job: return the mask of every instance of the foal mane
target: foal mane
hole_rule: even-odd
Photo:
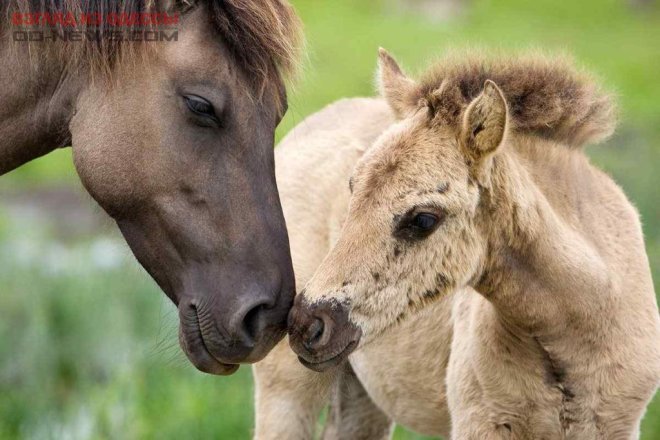
[[[80,14],[99,13],[104,17],[109,14],[162,12],[186,14],[196,7],[202,5],[206,6],[211,20],[223,40],[228,46],[236,60],[259,87],[277,75],[287,77],[296,73],[302,40],[300,20],[286,0],[63,0],[4,0],[0,6],[0,31],[4,31],[11,22],[11,13],[15,11],[26,13],[73,13],[77,18]],[[65,58],[74,61],[78,68],[88,67],[110,73],[117,59],[136,56],[135,43],[124,43],[116,41],[99,41],[101,42],[67,43],[63,50]],[[171,5],[167,11],[158,8],[159,3]],[[76,29],[85,31],[83,23]]]
[[[594,143],[604,140],[612,134],[616,125],[616,112],[612,97],[601,90],[596,80],[590,75],[578,69],[569,57],[563,56],[548,56],[536,53],[513,56],[488,55],[482,52],[462,52],[448,55],[423,74],[419,82],[419,95],[425,98],[432,110],[436,108],[445,112],[449,109],[457,109],[452,112],[456,117],[469,102],[480,94],[487,79],[493,80],[502,90],[508,103],[511,129],[519,133],[528,133],[565,144],[575,149],[586,143]],[[453,92],[438,93],[439,89]]]

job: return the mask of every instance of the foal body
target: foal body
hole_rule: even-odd
[[[575,145],[602,137],[610,131],[606,104],[581,80],[563,82],[562,91],[573,87],[571,105],[580,105],[580,98],[594,107],[579,119],[567,107],[554,124],[540,124],[537,132],[521,130],[547,114],[518,108],[510,131],[505,96],[525,90],[524,69],[550,83],[538,87],[542,96],[570,75],[549,63],[523,64],[518,76],[514,67],[498,67],[490,73],[504,84],[505,93],[488,81],[477,98],[473,91],[467,106],[451,107],[461,99],[449,83],[433,90],[419,88],[384,54],[381,68],[384,94],[400,118],[359,161],[352,178],[353,190],[346,221],[333,248],[307,284],[290,315],[292,345],[307,366],[322,371],[344,359],[360,341],[369,341],[348,359],[379,408],[396,411],[397,400],[415,391],[395,385],[397,378],[383,371],[395,364],[428,364],[430,374],[441,374],[446,384],[446,408],[451,420],[451,437],[463,439],[638,438],[641,417],[657,386],[660,375],[660,324],[638,216],[614,181],[593,167]],[[403,326],[391,327],[421,305],[432,309],[433,314],[413,315]],[[550,96],[537,100],[534,89],[526,95],[530,105],[556,104]],[[442,340],[433,352],[424,351],[423,335]],[[445,407],[441,402],[431,409],[441,421]],[[321,332],[310,332],[313,323],[321,321]],[[458,114],[463,119],[458,128],[450,123]],[[416,371],[414,383],[422,383],[426,377]],[[448,432],[440,423],[432,428],[437,433]],[[429,215],[445,222],[429,225]],[[467,66],[466,72],[479,72],[478,68]],[[393,238],[386,235],[393,222]],[[418,406],[407,415],[423,412]],[[461,89],[474,90],[474,83]]]
[[[454,295],[452,316],[454,337],[447,372],[448,402],[452,418],[452,436],[456,438],[583,439],[638,438],[641,417],[656,388],[660,371],[659,330],[657,308],[637,214],[621,191],[608,176],[592,167],[584,155],[553,145],[539,145],[538,139],[509,139],[511,162],[504,166],[521,169],[521,186],[540,191],[533,214],[538,224],[526,225],[513,221],[513,229],[532,226],[518,251],[513,252],[505,246],[495,251],[482,280],[474,285],[479,295]],[[505,230],[499,230],[504,240],[512,239]],[[510,195],[519,189],[508,187]]]
[[[488,401],[482,397],[471,402],[478,417],[498,407],[502,413],[490,415],[495,419],[506,420],[502,415],[523,413],[529,399],[554,402],[558,399],[570,403],[573,390],[561,383],[566,366],[552,359],[537,337],[504,322],[490,303],[472,289],[468,288],[447,295],[383,333],[381,337],[353,353],[349,358],[352,371],[342,369],[319,373],[311,372],[299,364],[284,340],[266,360],[254,366],[257,382],[257,438],[309,438],[321,407],[331,400],[335,414],[326,428],[326,438],[373,438],[376,432],[387,438],[392,421],[424,434],[448,436],[450,432],[450,415],[447,393],[456,387],[446,384],[450,359],[460,383],[461,370],[473,371],[471,353],[475,350],[485,350],[483,364],[488,373],[501,372],[501,377],[490,379],[518,397],[506,398],[512,407],[503,408],[501,396]],[[291,236],[292,255],[298,285],[304,285],[336,240],[346,215],[350,195],[347,181],[356,162],[370,146],[371,140],[394,123],[394,118],[383,101],[372,99],[342,100],[306,120],[282,141],[276,152],[278,183]],[[535,377],[548,385],[538,388],[539,395],[523,397]],[[541,419],[556,420],[559,415],[537,410]],[[345,393],[348,387],[362,398],[352,402]],[[557,177],[550,172],[542,174],[552,183]],[[319,182],[311,192],[308,188],[308,181]],[[514,360],[519,365],[513,374],[509,370]],[[453,338],[453,334],[470,335],[469,339]],[[294,409],[298,417],[292,418],[284,415]],[[528,359],[523,369],[521,359]],[[500,429],[508,430],[505,421]]]

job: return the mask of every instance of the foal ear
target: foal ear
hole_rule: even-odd
[[[495,152],[502,143],[506,133],[508,121],[508,114],[506,101],[502,92],[492,80],[486,80],[482,93],[470,103],[465,112],[462,127],[462,136],[464,144],[471,159],[478,161],[491,153]]]
[[[378,82],[381,96],[386,100],[398,118],[403,118],[409,112],[414,109],[420,96],[417,88],[415,82],[406,76],[393,57],[384,48],[379,48],[379,57]]]

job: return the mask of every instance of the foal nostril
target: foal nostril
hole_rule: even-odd
[[[305,331],[303,339],[303,346],[310,351],[318,351],[323,349],[330,342],[332,337],[333,323],[332,318],[324,313],[319,316],[312,316],[312,321]]]
[[[307,337],[305,338],[304,345],[306,349],[312,349],[318,346],[320,342],[324,332],[325,326],[323,320],[319,318],[315,318],[310,326],[307,331]]]

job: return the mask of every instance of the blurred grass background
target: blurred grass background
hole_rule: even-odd
[[[194,438],[249,439],[252,431],[252,384],[249,367],[226,379],[199,374],[185,359],[177,347],[175,310],[136,263],[111,224],[84,194],[71,163],[70,150],[61,150],[0,178],[0,438],[44,438],[89,439]],[[621,96],[621,127],[610,142],[587,149],[594,162],[614,176],[641,212],[656,288],[660,277],[660,191],[656,168],[660,163],[660,11],[655,1],[585,0],[570,3],[547,0],[457,1],[448,13],[431,0],[292,0],[304,21],[310,54],[302,77],[291,93],[289,113],[278,131],[278,138],[310,113],[343,96],[372,95],[377,47],[384,46],[412,73],[419,71],[447,48],[474,46],[514,49],[539,47],[550,50],[567,50]],[[643,421],[642,439],[660,439],[660,400],[657,396]],[[423,438],[398,427],[396,439]]]

